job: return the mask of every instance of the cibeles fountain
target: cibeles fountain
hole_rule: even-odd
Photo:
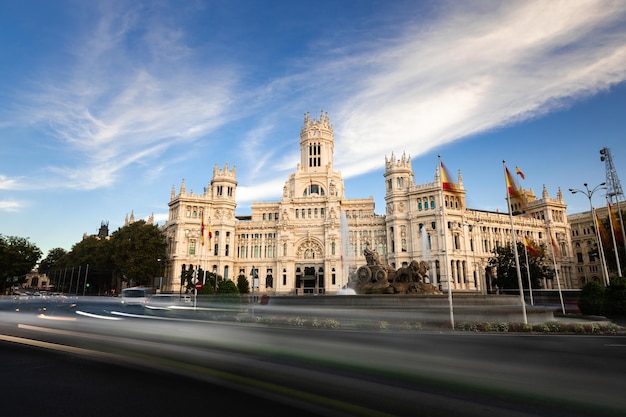
[[[421,261],[413,260],[406,266],[396,269],[389,265],[381,262],[378,253],[366,247],[364,251],[364,255],[366,259],[366,265],[360,266],[355,273],[350,275],[348,287],[354,289],[355,293],[360,294],[417,294],[440,295],[444,294],[439,289],[431,284],[428,273],[430,268],[429,263],[423,260]]]

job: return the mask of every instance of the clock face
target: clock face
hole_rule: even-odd
[[[312,136],[315,137],[317,137],[318,133],[318,132],[317,130],[313,130],[312,132]]]

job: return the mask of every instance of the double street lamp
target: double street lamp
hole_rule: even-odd
[[[592,224],[594,225],[594,229],[598,248],[599,248],[604,281],[605,286],[609,286],[609,280],[607,268],[602,243],[600,238],[598,226],[592,202],[592,197],[595,191],[599,189],[606,189],[606,183],[604,182],[591,189],[589,188],[587,183],[584,183],[585,190],[577,189],[570,188],[569,190],[572,194],[581,193],[587,196],[590,206],[590,211],[592,219]]]

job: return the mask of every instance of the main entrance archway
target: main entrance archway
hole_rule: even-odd
[[[325,292],[324,267],[324,258],[323,247],[317,239],[308,237],[297,246],[296,254],[298,261],[296,262],[295,275],[296,294],[319,294]]]

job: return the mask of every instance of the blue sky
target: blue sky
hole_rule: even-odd
[[[552,198],[561,187],[570,214],[589,210],[589,199],[566,190],[605,182],[606,172],[598,150],[609,147],[619,177],[626,182],[626,1],[383,1],[355,0],[303,2],[274,0],[174,1],[63,1],[5,0],[0,3],[0,225],[1,235],[26,237],[45,252],[58,246],[68,250],[86,234],[96,233],[102,221],[108,221],[111,231],[117,230],[132,211],[138,220],[153,215],[160,225],[166,220],[171,189],[184,179],[188,190],[200,193],[211,181],[214,164],[237,166],[237,214],[249,214],[252,201],[276,201],[299,160],[299,133],[306,111],[316,118],[327,111],[335,131],[335,169],[342,172],[349,198],[375,197],[377,214],[385,212],[383,168],[385,157],[411,155],[416,183],[433,182],[438,154],[454,178],[461,170],[469,208],[507,212],[502,160],[512,169],[519,165],[526,177],[520,184],[540,197],[544,184]],[[604,192],[598,191],[592,199],[595,206],[605,205]]]

